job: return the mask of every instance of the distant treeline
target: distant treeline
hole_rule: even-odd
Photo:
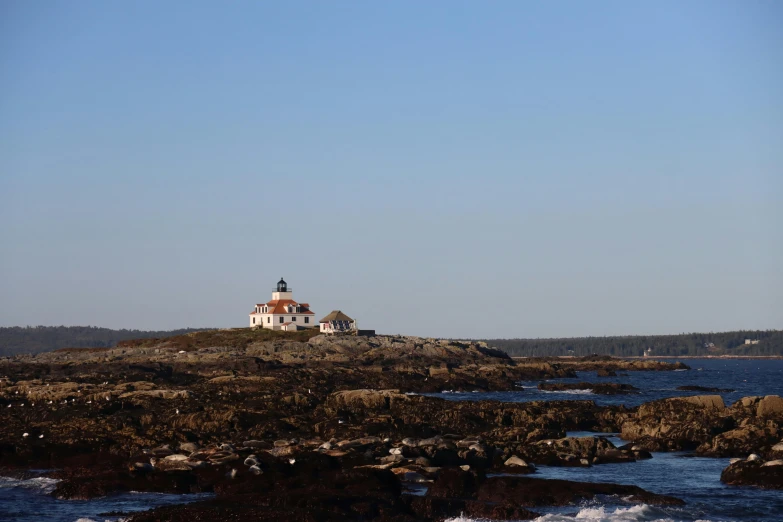
[[[583,356],[594,354],[618,356],[641,356],[646,352],[651,356],[659,357],[670,356],[695,356],[718,355],[755,356],[783,355],[783,331],[771,330],[767,331],[740,331],[717,333],[693,333],[674,335],[625,336],[543,339],[486,339],[489,345],[500,349],[512,356],[546,356],[569,355]],[[746,344],[746,340],[751,340],[752,344]]]
[[[24,353],[34,354],[63,348],[78,347],[113,347],[119,341],[132,339],[175,336],[191,332],[207,330],[203,328],[197,329],[189,328],[167,331],[117,330],[88,326],[31,326],[26,327],[0,327],[0,356],[6,356]]]

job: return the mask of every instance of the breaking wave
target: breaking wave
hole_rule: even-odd
[[[608,509],[602,506],[596,507],[587,507],[582,509],[574,516],[554,514],[550,514],[539,517],[534,521],[541,522],[568,522],[576,520],[592,522],[674,522],[674,519],[668,517],[660,510],[645,504],[641,504],[625,508],[621,507],[613,509]]]
[[[20,488],[38,490],[44,493],[51,493],[55,488],[59,480],[45,477],[38,477],[26,479],[20,479],[0,476],[0,488]]]
[[[592,522],[676,522],[676,519],[670,518],[664,511],[645,504],[625,508],[619,507],[614,509],[602,507],[590,507],[582,508],[576,515],[548,514],[536,518],[533,522],[571,522],[575,521]],[[461,516],[448,519],[445,522],[493,522],[487,519],[473,518]],[[711,522],[704,520],[699,520],[695,522]]]
[[[583,395],[593,395],[592,391],[588,389],[581,390],[560,390],[556,391],[542,390],[537,391],[541,393],[560,394]]]

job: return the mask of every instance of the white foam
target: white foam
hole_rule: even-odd
[[[582,390],[562,390],[556,391],[542,390],[538,390],[542,393],[562,394],[581,395],[591,395],[594,393],[588,389]]]
[[[587,507],[583,508],[575,515],[548,514],[535,519],[534,522],[569,522],[574,521],[597,522],[674,522],[674,519],[668,518],[662,518],[663,512],[646,504],[641,504],[625,508],[619,507],[613,510],[602,506],[596,507]]]
[[[19,479],[8,477],[4,477],[0,476],[0,488],[13,488],[18,487],[28,489],[37,489],[44,493],[51,493],[54,489],[59,480],[45,477],[37,477],[29,479]]]

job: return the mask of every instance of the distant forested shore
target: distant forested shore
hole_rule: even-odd
[[[783,356],[783,331],[777,330],[739,331],[716,333],[692,333],[672,335],[626,336],[531,339],[484,339],[490,346],[498,348],[513,356],[585,356],[594,354],[617,356],[641,356],[646,353],[653,357],[678,356]],[[90,326],[29,326],[25,327],[0,327],[0,357],[25,353],[34,354],[64,348],[82,348],[113,347],[120,341],[134,339],[171,337],[192,332],[211,330],[211,328],[188,328],[168,331],[120,330]]]
[[[92,348],[105,347],[113,347],[120,341],[132,339],[169,337],[198,331],[209,330],[209,328],[189,328],[166,331],[150,331],[122,329],[118,330],[89,326],[27,326],[25,327],[0,327],[0,356],[9,356],[23,353],[34,354],[63,348],[84,347]]]
[[[513,356],[562,356],[566,355],[585,356],[595,354],[617,356],[642,356],[646,354],[652,357],[679,356],[783,356],[783,330],[748,331],[747,330],[717,333],[691,333],[671,335],[624,336],[534,339],[484,339],[490,346],[498,348]]]

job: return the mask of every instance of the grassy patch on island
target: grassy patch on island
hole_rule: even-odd
[[[117,348],[134,348],[158,346],[173,348],[186,351],[193,351],[201,348],[218,346],[236,348],[244,348],[254,343],[270,341],[294,341],[305,342],[320,333],[318,328],[313,328],[291,332],[278,330],[242,328],[233,328],[195,332],[171,337],[138,339],[121,341],[117,343]]]

